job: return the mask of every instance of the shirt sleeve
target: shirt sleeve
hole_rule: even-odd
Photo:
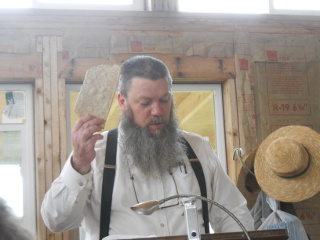
[[[253,219],[248,209],[246,200],[219,164],[218,163],[213,173],[212,190],[212,199],[224,207],[240,221],[243,226],[247,231],[254,230]],[[215,232],[225,232],[242,231],[242,229],[236,221],[235,219],[230,216],[227,212],[222,209],[214,206],[210,210],[210,214],[212,221],[212,225]]]
[[[92,171],[85,175],[80,174],[74,170],[71,164],[71,159],[72,155],[70,155],[59,177],[52,183],[51,187],[45,195],[41,208],[41,214],[45,224],[52,232],[60,232],[74,228],[79,227],[87,210],[87,203],[92,187]]]

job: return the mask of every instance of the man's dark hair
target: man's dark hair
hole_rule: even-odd
[[[172,79],[169,71],[165,64],[160,60],[150,56],[136,56],[127,60],[122,64],[119,82],[118,89],[119,93],[126,97],[132,83],[132,79],[136,77],[149,79],[154,80],[162,79],[166,79],[168,83],[170,91],[172,86]]]

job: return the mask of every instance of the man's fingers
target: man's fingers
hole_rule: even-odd
[[[99,132],[104,128],[100,125],[94,125],[83,129],[79,134],[82,135],[85,140],[87,140],[91,138],[94,134],[95,133]]]
[[[94,117],[90,115],[86,115],[86,116],[80,118],[76,121],[73,129],[74,131],[78,131],[83,125],[84,124],[90,120],[94,118]]]
[[[88,140],[95,143],[94,144],[95,146],[95,144],[98,140],[102,140],[103,138],[104,137],[100,134],[96,134],[92,135],[90,139]]]
[[[82,128],[86,128],[94,125],[98,125],[102,126],[105,122],[106,121],[102,118],[98,118],[94,116],[90,115],[86,115],[86,116],[79,118],[76,122],[73,129],[75,131],[77,131]]]

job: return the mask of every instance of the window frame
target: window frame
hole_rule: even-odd
[[[13,123],[0,123],[0,131],[21,131],[22,153],[21,167],[22,171],[23,185],[23,216],[21,220],[23,225],[29,229],[34,233],[36,233],[36,187],[35,168],[34,133],[33,100],[33,88],[31,84],[0,84],[1,88],[1,91],[25,91],[25,100],[26,108],[25,115],[26,119],[25,124]]]

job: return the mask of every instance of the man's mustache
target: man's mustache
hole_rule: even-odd
[[[165,118],[161,116],[155,116],[151,118],[148,122],[148,124],[162,123],[166,123],[167,122]]]

